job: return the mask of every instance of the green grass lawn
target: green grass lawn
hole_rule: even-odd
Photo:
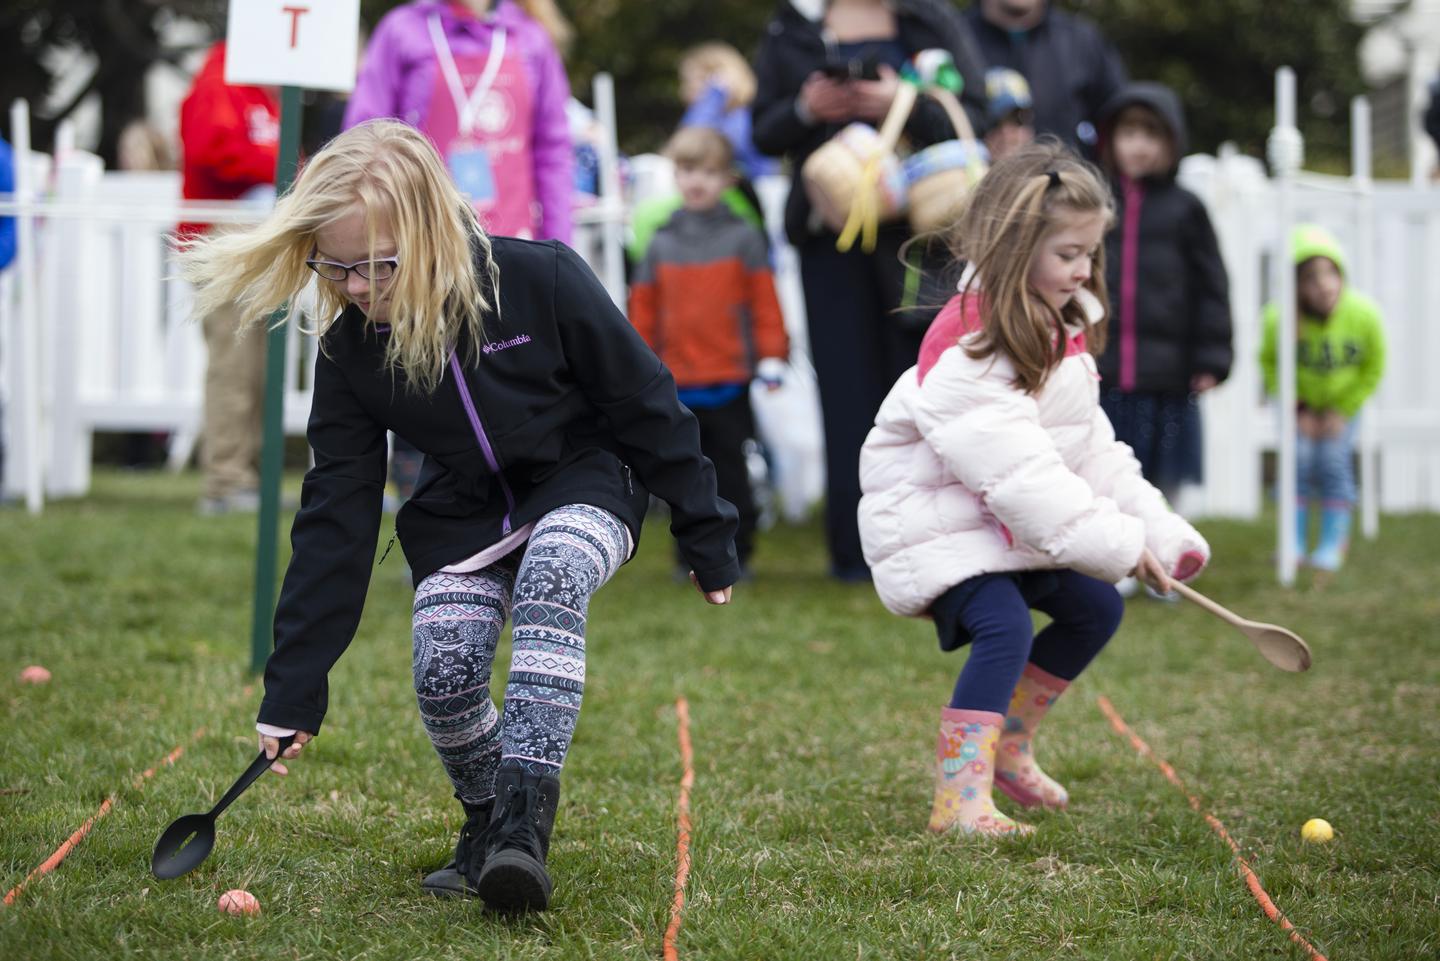
[[[1197,609],[1135,599],[1112,647],[1055,707],[1042,734],[1041,761],[1071,789],[1071,810],[1030,816],[1036,835],[1004,844],[926,834],[935,725],[962,659],[939,653],[928,624],[889,616],[869,588],[828,582],[817,528],[782,528],[764,536],[755,575],[729,608],[712,608],[670,576],[668,537],[659,526],[591,609],[586,705],[567,768],[552,860],[557,896],[549,914],[513,921],[419,894],[418,879],[445,860],[461,819],[418,720],[409,681],[409,591],[394,555],[377,571],[358,638],[333,675],[326,728],[287,778],[265,777],[223,817],[211,858],[187,878],[158,883],[147,872],[152,843],[172,817],[208,808],[253,756],[256,693],[246,696],[254,520],[194,516],[195,478],[101,473],[89,498],[50,505],[42,518],[0,511],[0,888],[11,889],[115,791],[115,807],[61,865],[0,911],[0,958],[658,958],[672,894],[678,780],[675,698],[689,699],[695,755],[693,868],[678,946],[682,959],[1306,958],[1261,912],[1235,871],[1230,851],[1158,770],[1113,733],[1095,704],[1102,692],[1232,833],[1274,901],[1330,960],[1440,957],[1440,596],[1434,582],[1440,516],[1385,517],[1380,541],[1357,544],[1340,579],[1326,592],[1277,588],[1270,563],[1272,532],[1259,524],[1205,523],[1218,561],[1199,586],[1244,615],[1291,626],[1310,641],[1316,664],[1306,676],[1272,670],[1241,636]],[[218,915],[217,896],[239,886],[257,895],[265,913],[252,921]],[[1302,844],[1298,828],[1317,815],[1337,828],[1330,845]],[[180,760],[135,788],[131,777],[185,743]],[[49,686],[20,685],[19,669],[37,662],[55,673]]]

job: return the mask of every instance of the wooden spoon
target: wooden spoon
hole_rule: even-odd
[[[1311,664],[1311,652],[1304,640],[1293,632],[1277,625],[1255,621],[1243,618],[1184,584],[1173,580],[1171,585],[1185,599],[1197,605],[1236,628],[1252,642],[1266,660],[1279,669],[1291,672],[1302,672],[1308,670]]]

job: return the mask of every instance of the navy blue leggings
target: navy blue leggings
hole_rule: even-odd
[[[931,605],[942,647],[949,651],[969,641],[972,650],[956,684],[950,704],[952,708],[989,711],[1004,714],[1027,661],[1066,681],[1075,679],[1117,631],[1125,604],[1112,584],[1069,570],[1055,570],[981,575],[961,583]],[[1034,608],[1053,620],[1036,635],[1029,610]]]

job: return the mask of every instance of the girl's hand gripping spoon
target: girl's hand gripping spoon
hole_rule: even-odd
[[[211,852],[215,839],[215,822],[220,814],[284,753],[294,740],[292,735],[280,738],[276,759],[268,759],[262,749],[255,760],[208,813],[185,815],[172,822],[157,841],[152,857],[151,868],[155,877],[164,880],[177,878],[197,868]]]

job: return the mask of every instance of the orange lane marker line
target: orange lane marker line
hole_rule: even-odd
[[[1304,949],[1314,961],[1327,961],[1324,955],[1299,934],[1294,925],[1286,918],[1263,888],[1258,877],[1241,853],[1239,846],[1217,817],[1203,809],[1197,796],[1190,793],[1172,766],[1162,758],[1142,739],[1130,729],[1108,698],[1100,694],[1097,698],[1098,706],[1118,734],[1129,740],[1139,753],[1153,761],[1167,780],[1171,782],[1187,799],[1192,809],[1201,814],[1207,823],[1230,848],[1248,888],[1266,916],[1288,933],[1290,939]]]
[[[681,918],[685,897],[685,885],[689,874],[691,862],[689,848],[691,833],[690,808],[690,792],[694,782],[693,755],[689,732],[689,714],[687,701],[682,697],[676,701],[678,736],[683,768],[678,805],[677,866],[671,910],[671,919],[663,940],[663,956],[666,961],[677,961],[678,953],[675,944],[681,924]]]
[[[105,798],[95,813],[91,816],[44,861],[4,896],[3,905],[10,906],[33,880],[54,870],[90,831],[97,821],[106,816],[113,808],[117,796],[113,793]],[[179,745],[153,766],[146,769],[132,779],[132,788],[138,789],[162,767],[172,765],[183,754],[185,745]],[[194,743],[206,732],[203,727],[193,733],[188,743]]]
[[[113,793],[106,797],[94,814],[90,817],[44,861],[27,875],[23,880],[7,892],[3,900],[3,906],[10,906],[33,880],[54,870],[88,834],[96,822],[111,812],[117,796]],[[139,789],[146,780],[153,777],[160,768],[173,765],[183,753],[186,745],[177,746],[156,764],[132,778],[132,789]],[[206,730],[203,726],[193,733],[187,743],[192,745],[203,736]],[[255,687],[252,683],[241,690],[240,698],[248,697]]]

